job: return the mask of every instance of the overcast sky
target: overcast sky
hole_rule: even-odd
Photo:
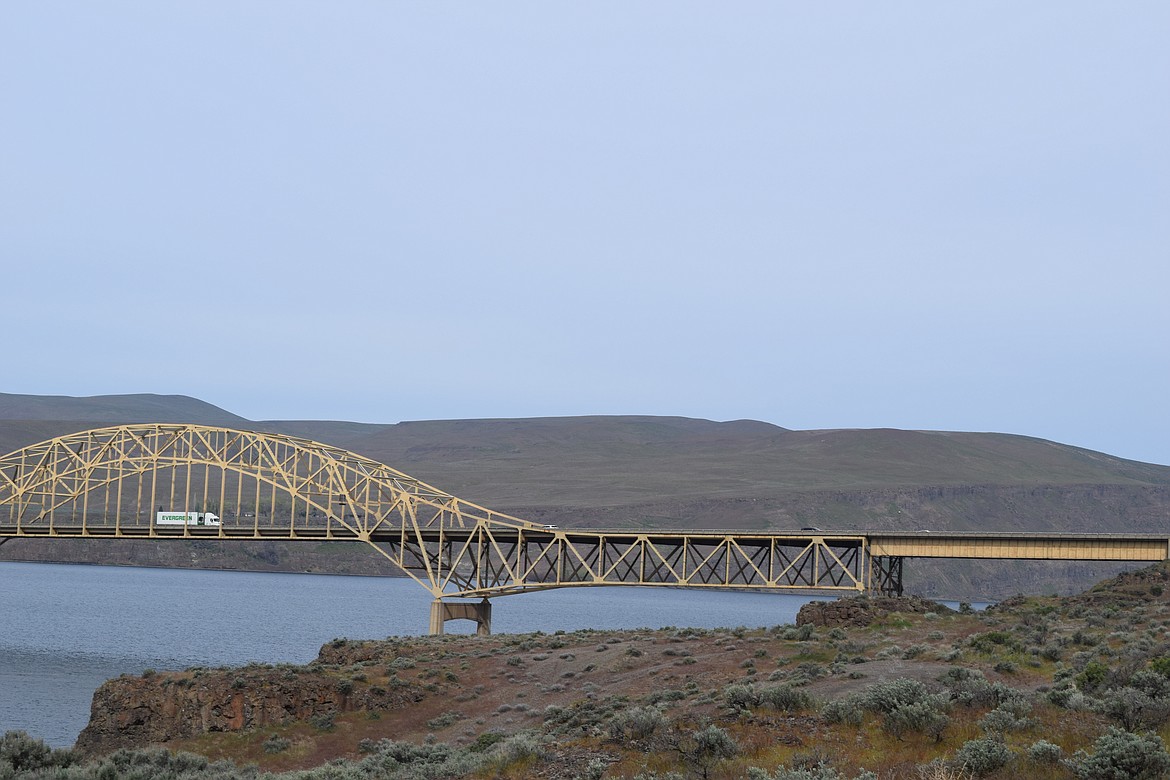
[[[147,392],[189,394],[253,419],[346,419],[362,421],[598,414],[681,415],[719,420],[753,418],[792,428],[889,427],[1013,432],[1170,465],[1170,3],[1156,2],[356,2],[35,2],[0,4],[0,296],[6,362],[0,392],[69,395]]]

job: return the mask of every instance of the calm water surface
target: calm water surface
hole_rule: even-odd
[[[234,666],[249,663],[305,663],[315,658],[320,646],[336,637],[365,638],[425,634],[429,618],[430,594],[409,579],[125,568],[0,562],[0,732],[21,729],[57,747],[71,746],[87,721],[93,692],[104,681],[124,673],[138,674],[146,669],[177,670],[195,666]],[[650,588],[575,588],[493,599],[493,633],[519,633],[558,630],[681,627],[753,627],[792,623],[800,606],[815,597],[792,595]],[[448,631],[466,633],[475,630],[471,622],[448,623]]]

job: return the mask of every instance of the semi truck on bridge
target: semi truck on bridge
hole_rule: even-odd
[[[156,518],[156,525],[167,525],[220,526],[220,518],[214,514],[199,512],[178,512],[158,511]]]

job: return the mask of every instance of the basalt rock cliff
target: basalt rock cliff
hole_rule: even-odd
[[[840,626],[864,627],[893,613],[920,614],[930,613],[944,614],[953,611],[937,602],[913,596],[895,597],[861,597],[842,598],[832,601],[811,601],[801,607],[795,621],[798,626],[808,625],[830,628]]]
[[[86,754],[104,754],[116,749],[168,743],[178,739],[218,732],[236,732],[302,722],[316,722],[326,726],[339,714],[357,710],[373,713],[402,709],[422,698],[418,685],[406,683],[393,687],[359,686],[320,667],[250,667],[232,670],[194,670],[172,673],[151,673],[140,677],[127,675],[105,682],[94,694],[89,723],[80,735],[75,748]]]

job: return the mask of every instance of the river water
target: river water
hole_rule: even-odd
[[[194,666],[235,666],[250,663],[305,663],[315,658],[320,646],[335,638],[365,639],[426,634],[431,595],[411,580],[399,578],[181,570],[0,562],[0,731],[24,730],[56,747],[70,747],[87,722],[92,694],[105,679],[150,670],[179,670]],[[801,605],[815,597],[798,595],[657,588],[587,587],[532,593],[493,600],[493,633],[626,628],[767,626],[792,623]],[[449,632],[469,633],[475,628],[468,620],[446,624]]]

